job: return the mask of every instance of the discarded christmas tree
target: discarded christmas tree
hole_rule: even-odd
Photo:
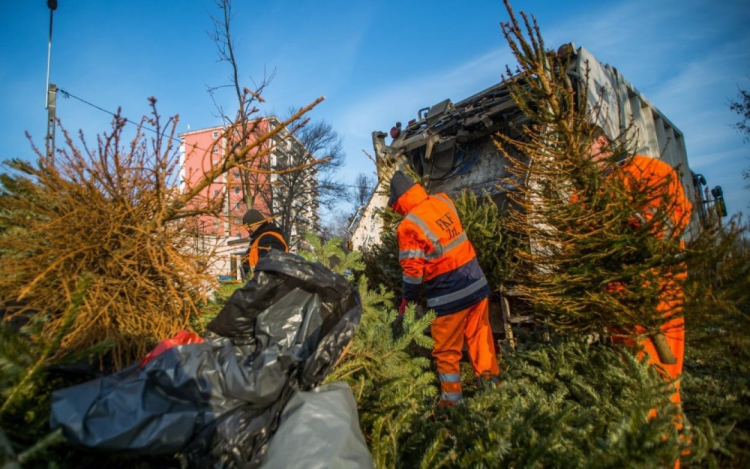
[[[650,468],[674,459],[685,446],[672,422],[678,410],[670,401],[670,392],[655,368],[638,359],[632,351],[601,346],[592,347],[583,341],[554,337],[552,342],[513,352],[506,351],[502,367],[502,384],[498,388],[473,391],[473,371],[465,370],[466,397],[463,405],[442,410],[437,408],[437,389],[433,367],[425,354],[432,344],[423,331],[433,316],[415,320],[413,307],[408,307],[404,319],[399,319],[392,302],[394,294],[383,289],[370,289],[362,276],[359,287],[363,305],[363,315],[359,330],[346,354],[329,377],[328,381],[345,380],[351,385],[358,402],[360,422],[377,468],[417,467],[428,468],[449,467],[484,468],[499,467],[617,467]],[[304,256],[328,265],[340,265],[337,255],[316,256],[311,253]],[[652,409],[658,409],[657,418],[647,418]],[[700,448],[693,447],[693,457],[702,455]],[[331,252],[324,245],[315,252]]]
[[[639,360],[627,349],[617,350],[602,346],[592,347],[584,342],[554,339],[551,343],[505,355],[502,370],[502,383],[498,388],[486,390],[468,398],[463,405],[443,410],[430,410],[416,420],[412,433],[403,446],[402,467],[445,468],[514,468],[518,467],[599,468],[611,467],[654,468],[672,461],[684,446],[672,422],[677,410],[670,402],[669,392],[654,368]],[[657,409],[657,418],[647,419],[651,409]]]
[[[64,322],[63,314],[77,277],[91,273],[91,282],[80,312],[61,341],[60,355],[87,349],[104,339],[112,340],[115,366],[121,367],[144,355],[156,341],[188,326],[212,281],[206,272],[213,253],[191,249],[200,233],[193,229],[197,215],[205,214],[222,215],[223,193],[206,199],[204,189],[224,173],[248,165],[272,151],[271,141],[291,120],[226,154],[193,184],[186,184],[182,191],[178,186],[179,160],[174,139],[177,120],[172,118],[165,125],[161,122],[152,99],[153,116],[144,119],[127,145],[122,135],[127,121],[118,114],[113,120],[112,131],[98,138],[96,148],[88,146],[82,135],[80,145],[65,131],[65,148],[60,148],[54,158],[38,152],[36,162],[14,160],[6,163],[10,171],[1,178],[0,217],[0,300],[20,303],[17,315],[49,317],[42,332],[44,338],[54,337]],[[219,138],[230,135],[236,126],[258,126],[259,118],[249,121],[237,122],[225,130]],[[144,125],[155,126],[157,136],[148,140]],[[297,119],[318,103],[320,99],[289,118]],[[247,90],[245,98],[254,96]]]
[[[686,259],[690,272],[685,287],[685,315],[688,322],[686,341],[688,345],[681,387],[684,414],[706,435],[707,457],[694,467],[725,468],[744,468],[750,465],[750,361],[750,295],[747,287],[750,283],[750,242],[747,223],[737,216],[722,226],[714,215],[699,238],[688,246]]]
[[[366,277],[360,276],[358,286],[363,312],[359,328],[353,341],[326,381],[330,382],[344,380],[350,384],[357,400],[360,413],[360,423],[367,439],[376,467],[397,467],[403,456],[402,442],[412,431],[416,420],[424,408],[432,407],[438,394],[435,375],[430,371],[430,361],[425,356],[433,341],[423,333],[435,316],[431,313],[417,319],[413,305],[409,307],[404,317],[397,320],[398,314],[393,305],[394,294],[381,286],[377,289],[370,288]],[[320,262],[334,271],[345,267],[358,271],[365,266],[357,261],[360,253],[346,253],[339,248],[340,240],[335,238],[322,245],[315,236],[306,236],[313,250],[301,253],[306,259]]]
[[[551,343],[506,353],[502,367],[502,384],[497,388],[474,391],[473,372],[467,368],[463,374],[467,392],[464,405],[438,410],[434,370],[426,354],[432,343],[423,333],[432,316],[415,320],[413,306],[408,307],[404,319],[399,319],[392,304],[393,293],[383,289],[375,290],[368,288],[365,277],[359,277],[364,316],[357,334],[348,351],[329,377],[328,381],[345,380],[351,385],[357,399],[361,425],[377,468],[415,467],[429,468],[448,467],[485,468],[496,467],[616,467],[651,468],[674,459],[684,447],[673,422],[678,409],[670,403],[670,392],[655,368],[638,359],[632,351],[601,346],[592,347],[583,341],[555,337]],[[305,255],[330,266],[339,264],[337,256]],[[658,409],[657,418],[647,418],[652,409]],[[693,447],[693,457],[703,454],[698,447]],[[317,252],[327,252],[318,246]]]
[[[583,335],[594,333],[628,336],[646,336],[658,343],[662,337],[662,325],[681,316],[681,289],[686,269],[681,253],[681,237],[689,216],[684,210],[678,212],[680,200],[669,191],[679,183],[678,176],[644,178],[632,177],[620,169],[634,157],[631,148],[633,132],[630,128],[595,151],[594,146],[602,134],[596,125],[602,102],[588,103],[587,93],[577,93],[566,72],[568,60],[565,55],[546,50],[538,25],[522,13],[523,27],[508,6],[511,21],[502,25],[505,36],[519,64],[515,75],[506,81],[513,98],[529,120],[518,138],[498,134],[498,148],[509,161],[513,190],[509,195],[514,203],[509,213],[509,229],[525,244],[515,252],[520,260],[516,287],[534,306],[538,319],[559,331]],[[588,77],[583,77],[578,89],[586,89]]]

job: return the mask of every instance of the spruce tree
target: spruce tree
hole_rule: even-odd
[[[446,409],[432,409],[416,420],[411,434],[403,444],[404,458],[402,467],[445,468],[642,468],[669,467],[685,447],[685,442],[678,435],[673,423],[678,409],[670,403],[669,392],[655,368],[638,359],[630,350],[598,346],[592,347],[583,341],[555,337],[550,344],[540,344],[528,349],[505,353],[501,385],[467,397],[462,405]],[[701,457],[703,449],[695,446],[692,456]],[[649,418],[650,409],[657,409],[657,417]]]
[[[46,339],[43,332],[48,320],[46,316],[34,315],[24,321],[3,321],[0,325],[0,394],[2,401],[0,408],[0,459],[4,467],[19,467],[35,459],[47,459],[52,461],[56,458],[50,452],[54,446],[64,441],[61,430],[50,432],[48,426],[49,400],[51,391],[71,383],[52,372],[53,368],[90,361],[112,347],[112,342],[104,340],[93,346],[77,353],[70,353],[61,348],[61,342],[79,314],[91,282],[91,275],[83,275],[77,279],[75,290],[66,292],[68,305],[63,315],[64,322],[52,338]]]
[[[376,466],[380,468],[400,467],[405,454],[401,446],[402,441],[412,432],[415,421],[425,408],[433,407],[437,395],[436,376],[431,369],[431,363],[425,353],[432,348],[432,340],[423,333],[435,317],[433,312],[416,319],[414,304],[408,307],[404,316],[400,318],[393,304],[394,294],[381,285],[378,289],[370,289],[366,277],[359,275],[358,287],[363,312],[359,328],[352,342],[325,382],[344,380],[349,383],[357,400],[361,426],[365,435]],[[340,240],[333,239],[323,245],[313,236],[308,235],[307,239],[314,251],[301,253],[310,260],[318,261],[330,268],[342,269],[347,266],[359,271],[365,266],[347,260],[352,256],[357,259],[358,254],[346,254],[339,248]]]
[[[309,249],[300,251],[300,255],[307,260],[320,262],[332,271],[346,277],[351,281],[355,273],[360,271],[365,267],[360,259],[361,253],[354,251],[345,251],[343,248],[343,242],[340,238],[333,237],[325,243],[322,243],[321,239],[312,233],[307,233],[304,238],[308,245]]]
[[[750,242],[747,225],[738,216],[723,225],[718,223],[718,216],[712,213],[713,217],[698,240],[688,246],[687,258],[690,274],[686,282],[685,316],[689,322],[686,333],[688,345],[681,387],[684,413],[704,434],[709,451],[705,459],[698,464],[685,467],[737,468],[750,466],[750,348],[750,294],[747,287],[750,283]]]
[[[587,93],[577,93],[567,73],[567,58],[546,49],[536,21],[521,13],[522,26],[506,1],[511,21],[502,24],[504,34],[518,62],[516,73],[506,83],[515,101],[528,119],[518,138],[498,133],[498,148],[508,160],[512,179],[506,182],[516,187],[509,195],[513,203],[509,213],[509,228],[524,244],[515,253],[519,260],[518,290],[533,304],[538,319],[559,330],[582,335],[594,333],[634,336],[644,334],[659,343],[662,324],[681,315],[678,291],[682,284],[686,269],[681,253],[681,237],[684,225],[673,226],[670,217],[679,201],[666,190],[678,177],[646,180],[619,176],[620,165],[632,158],[631,144],[632,128],[613,139],[601,152],[608,157],[599,163],[592,158],[591,148],[598,135],[596,126],[592,125],[601,109],[601,103],[588,103]],[[674,306],[669,311],[659,310],[656,305],[667,300]],[[579,83],[580,89],[587,89],[587,76]],[[646,333],[638,332],[635,326],[641,326]]]

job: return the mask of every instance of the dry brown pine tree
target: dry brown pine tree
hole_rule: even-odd
[[[115,364],[120,367],[143,355],[155,341],[187,327],[210,283],[206,270],[211,253],[194,251],[194,217],[209,213],[220,215],[223,195],[206,199],[200,195],[208,185],[227,172],[240,167],[252,170],[254,161],[274,150],[273,138],[291,122],[296,121],[321,101],[322,96],[273,130],[261,133],[232,152],[226,152],[219,163],[207,169],[197,183],[178,189],[178,161],[174,136],[177,116],[163,125],[156,111],[155,99],[151,98],[153,116],[143,119],[131,141],[125,142],[123,135],[126,122],[119,114],[114,118],[111,131],[99,137],[92,148],[81,136],[80,147],[64,129],[65,147],[58,150],[54,161],[35,148],[38,159],[34,162],[15,160],[7,163],[0,200],[0,299],[22,302],[26,307],[19,314],[49,317],[39,341],[51,338],[61,326],[65,309],[78,278],[87,274],[90,282],[80,311],[57,353],[61,355],[85,349],[105,339],[113,340]],[[257,129],[261,119],[238,112],[238,117],[218,138],[231,138],[236,128]],[[156,136],[147,139],[144,126],[154,127]],[[246,89],[240,98],[247,100],[258,95]]]

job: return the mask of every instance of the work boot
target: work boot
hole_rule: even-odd
[[[492,389],[500,385],[499,376],[495,375],[490,375],[487,371],[476,378],[476,384],[478,390]]]

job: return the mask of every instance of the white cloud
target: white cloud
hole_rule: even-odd
[[[371,132],[375,130],[388,131],[395,122],[401,121],[405,124],[409,119],[416,118],[416,114],[419,109],[430,106],[447,98],[457,102],[500,81],[506,65],[511,59],[510,53],[496,49],[472,59],[455,67],[412,76],[371,91],[364,97],[351,103],[333,121],[338,123],[338,127],[346,137],[346,150],[349,160],[349,177],[361,171],[363,167],[370,168],[372,165],[362,152],[362,148],[372,154]]]

